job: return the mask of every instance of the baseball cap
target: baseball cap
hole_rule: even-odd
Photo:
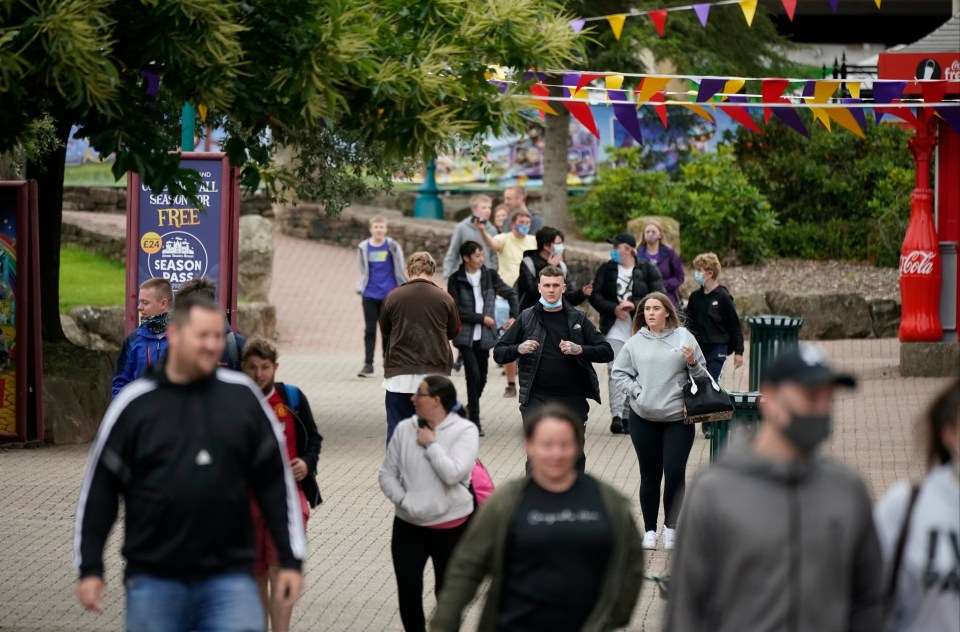
[[[612,238],[605,240],[612,245],[627,244],[633,248],[636,248],[637,243],[635,237],[631,233],[627,232],[622,232]]]
[[[792,382],[807,387],[815,387],[828,384],[843,386],[852,388],[856,386],[856,380],[852,375],[836,372],[828,363],[826,357],[819,348],[809,345],[802,345],[797,348],[785,351],[775,357],[767,367],[765,375],[761,381],[775,385],[786,382]]]

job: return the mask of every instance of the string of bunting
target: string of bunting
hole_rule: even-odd
[[[703,28],[707,27],[710,12],[713,7],[722,6],[739,5],[748,27],[752,27],[752,23],[758,6],[758,0],[716,0],[712,2],[706,2],[648,10],[633,10],[628,13],[624,13],[573,19],[568,22],[575,33],[579,33],[586,27],[589,22],[606,21],[609,25],[616,39],[619,40],[627,18],[642,17],[648,17],[661,38],[665,36],[665,30],[667,18],[670,13],[685,11],[694,11]],[[780,0],[791,22],[794,18],[798,0]],[[833,13],[838,13],[840,0],[828,0]],[[882,0],[874,0],[876,6],[880,10]]]
[[[540,111],[541,116],[558,114],[551,103],[559,103],[594,136],[600,136],[590,105],[602,102],[612,107],[615,117],[629,134],[642,145],[643,141],[637,109],[646,106],[653,108],[666,129],[668,125],[666,106],[683,107],[714,124],[717,109],[754,133],[762,134],[754,113],[761,111],[764,124],[774,117],[801,135],[810,136],[797,109],[810,109],[815,121],[831,132],[834,123],[860,137],[864,136],[867,110],[872,110],[876,123],[889,115],[915,125],[918,117],[913,109],[920,107],[932,108],[936,114],[960,134],[960,100],[949,100],[945,98],[952,82],[941,80],[916,80],[911,83],[920,87],[921,94],[918,98],[903,97],[908,81],[873,81],[873,99],[861,99],[861,83],[856,81],[771,78],[703,77],[684,75],[648,75],[562,71],[525,73],[520,84],[529,84],[530,96],[520,96],[526,104]],[[515,83],[498,70],[487,79],[506,92],[508,84]],[[678,78],[691,81],[691,89],[687,91],[667,91],[668,84]],[[641,80],[635,89],[624,88],[625,77],[637,77]],[[742,92],[747,82],[760,83],[760,93]],[[563,89],[562,96],[550,95],[550,87]],[[595,87],[590,84],[602,79],[603,87]],[[550,83],[559,73],[562,83]]]

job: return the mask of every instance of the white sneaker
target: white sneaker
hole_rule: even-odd
[[[657,531],[646,531],[643,538],[642,544],[642,548],[646,550],[655,550],[657,541]]]
[[[664,530],[664,550],[673,550],[675,545],[676,537],[676,529],[666,528]]]

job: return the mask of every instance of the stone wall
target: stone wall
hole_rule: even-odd
[[[63,203],[63,210],[74,211],[123,214],[126,210],[126,187],[87,187],[69,186],[64,188]],[[251,194],[241,191],[240,215],[254,214],[269,216],[272,212],[272,206],[269,199],[261,191]]]

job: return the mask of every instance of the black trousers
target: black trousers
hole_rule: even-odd
[[[589,409],[589,403],[585,397],[581,396],[555,395],[532,392],[525,404],[521,404],[520,411],[524,422],[543,405],[550,404],[559,404],[565,406],[578,416],[585,433]],[[581,473],[585,472],[586,453],[581,449],[576,465],[577,471]],[[525,467],[528,475],[531,470],[528,459]]]
[[[485,387],[487,380],[489,356],[489,350],[481,350],[479,341],[474,341],[471,346],[457,346],[463,360],[467,390],[467,400],[470,420],[479,425],[480,421],[480,406],[479,402]]]
[[[423,576],[427,559],[432,559],[435,578],[435,594],[439,595],[443,582],[447,565],[455,547],[469,523],[450,529],[433,529],[413,525],[395,517],[392,534],[391,551],[397,584],[400,615],[405,632],[425,632],[425,618],[422,599],[423,589]]]
[[[362,304],[365,324],[364,337],[365,355],[364,360],[365,364],[373,364],[376,341],[376,335],[378,327],[378,322],[383,300],[379,299],[375,299],[364,296],[362,299]],[[381,333],[381,342],[383,342]]]
[[[631,410],[629,417],[629,432],[638,457],[640,472],[640,485],[639,496],[645,531],[656,531],[660,500],[661,481],[664,480],[663,502],[666,528],[675,528],[682,504],[685,487],[685,469],[695,436],[695,426],[686,424],[682,420],[670,422],[656,422],[644,419]]]

